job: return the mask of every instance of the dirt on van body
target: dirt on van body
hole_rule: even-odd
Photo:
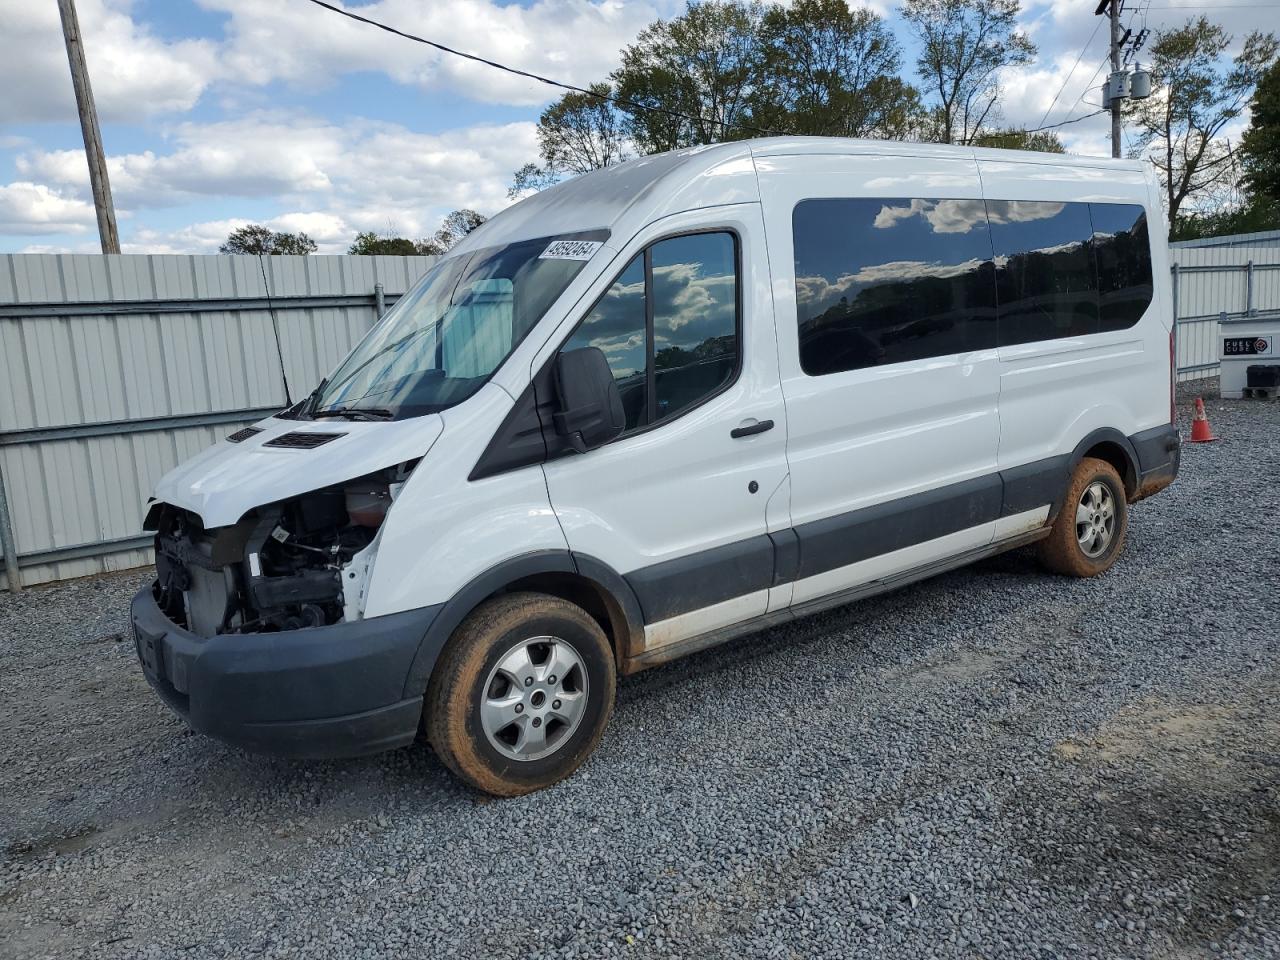
[[[124,622],[129,597],[146,576],[123,573],[0,598],[0,957],[763,957],[1280,957],[1280,404],[1210,400],[1209,415],[1222,443],[1186,447],[1180,481],[1132,510],[1127,551],[1110,574],[1087,582],[1045,575],[1024,550],[621,680],[616,713],[597,753],[567,782],[519,800],[493,800],[461,787],[424,747],[352,762],[302,763],[253,756],[192,733],[164,709],[140,676]]]

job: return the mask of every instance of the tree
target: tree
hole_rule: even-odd
[[[1241,163],[1244,171],[1244,183],[1249,195],[1249,204],[1274,209],[1280,208],[1280,60],[1270,66],[1259,80],[1250,105],[1250,126],[1245,132],[1240,144]]]
[[[1274,61],[1280,45],[1274,36],[1256,31],[1248,35],[1239,53],[1229,63],[1224,57],[1234,38],[1202,16],[1175,29],[1159,32],[1150,48],[1152,79],[1162,88],[1155,95],[1130,107],[1138,129],[1138,151],[1147,151],[1164,182],[1169,222],[1176,225],[1188,201],[1231,178],[1235,152],[1222,135],[1224,128],[1240,116],[1267,67]]]
[[[972,145],[983,147],[1044,152],[1061,154],[1066,152],[1061,139],[1051,131],[1039,131],[1031,133],[1018,129],[997,129],[979,133],[969,141]]]
[[[995,117],[1001,92],[997,75],[1003,68],[1029,63],[1036,51],[1034,44],[1017,30],[1018,0],[907,0],[900,11],[918,43],[917,72],[928,95],[937,100],[939,137],[945,143],[967,143],[983,131],[984,125]]]
[[[270,255],[307,255],[317,251],[317,244],[304,232],[293,233],[275,232],[262,225],[251,224],[233,230],[229,235],[227,241],[220,246],[219,253],[226,254]]]
[[[577,175],[625,161],[630,152],[624,128],[625,119],[611,101],[612,87],[607,83],[594,83],[588,88],[592,94],[570,91],[542,112],[539,118],[537,133],[541,165],[530,163],[517,170],[509,195],[513,197],[530,190],[541,189],[554,183],[566,175]]]
[[[437,255],[442,254],[486,221],[486,217],[471,209],[463,208],[452,212],[446,216],[441,226],[431,240],[419,241],[419,252],[428,255]]]
[[[1169,240],[1174,241],[1190,240],[1280,229],[1280,204],[1266,202],[1251,198],[1250,202],[1218,211],[1195,211],[1181,215],[1171,225]]]
[[[441,226],[431,238],[415,240],[391,235],[379,236],[372,231],[360,232],[348,249],[349,255],[365,255],[436,256],[441,255],[464,237],[486,221],[486,217],[471,209],[464,208],[451,212],[444,220]]]
[[[414,241],[404,237],[380,236],[371,231],[359,233],[347,251],[349,255],[394,255],[409,256],[421,254],[423,241]]]
[[[747,128],[751,96],[766,75],[766,63],[760,40],[760,25],[765,11],[760,2],[691,2],[684,14],[669,21],[658,20],[640,33],[636,41],[622,51],[621,64],[612,77],[619,98],[643,105],[647,109],[631,111],[624,124],[625,132],[644,154],[752,136],[755,132]]]
[[[760,30],[768,80],[757,87],[751,106],[752,125],[801,135],[901,137],[913,115],[919,112],[919,94],[898,76],[901,60],[899,44],[881,16],[865,8],[851,9],[844,0],[798,0],[790,9],[772,5],[764,15]]]

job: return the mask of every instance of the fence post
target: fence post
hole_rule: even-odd
[[[1250,260],[1245,264],[1246,274],[1246,301],[1245,312],[1247,316],[1253,316],[1255,312],[1255,276],[1254,261]]]
[[[3,552],[4,566],[8,591],[16,594],[22,590],[22,583],[13,531],[3,479],[2,471],[0,471],[0,548]]]
[[[385,313],[385,293],[383,284],[380,281],[375,283],[374,288],[375,307],[377,319],[381,319]]]

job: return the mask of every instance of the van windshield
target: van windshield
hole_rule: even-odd
[[[435,264],[411,291],[404,295],[302,407],[301,415],[316,418],[397,419],[441,411],[470,397],[488,380],[569,284],[608,235],[607,231],[594,231],[566,236],[547,237],[451,256]]]

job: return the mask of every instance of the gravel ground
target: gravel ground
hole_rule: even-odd
[[[1126,556],[1103,578],[1078,582],[1041,574],[1024,550],[622,681],[616,714],[599,751],[572,780],[530,798],[495,802],[458,786],[424,747],[351,763],[299,763],[252,756],[190,732],[164,709],[142,680],[121,618],[143,575],[113,575],[0,599],[0,955],[18,957],[574,957],[1280,957],[1280,526],[1280,403],[1214,401],[1208,405],[1219,444],[1186,447],[1182,478],[1167,492],[1134,508]]]

